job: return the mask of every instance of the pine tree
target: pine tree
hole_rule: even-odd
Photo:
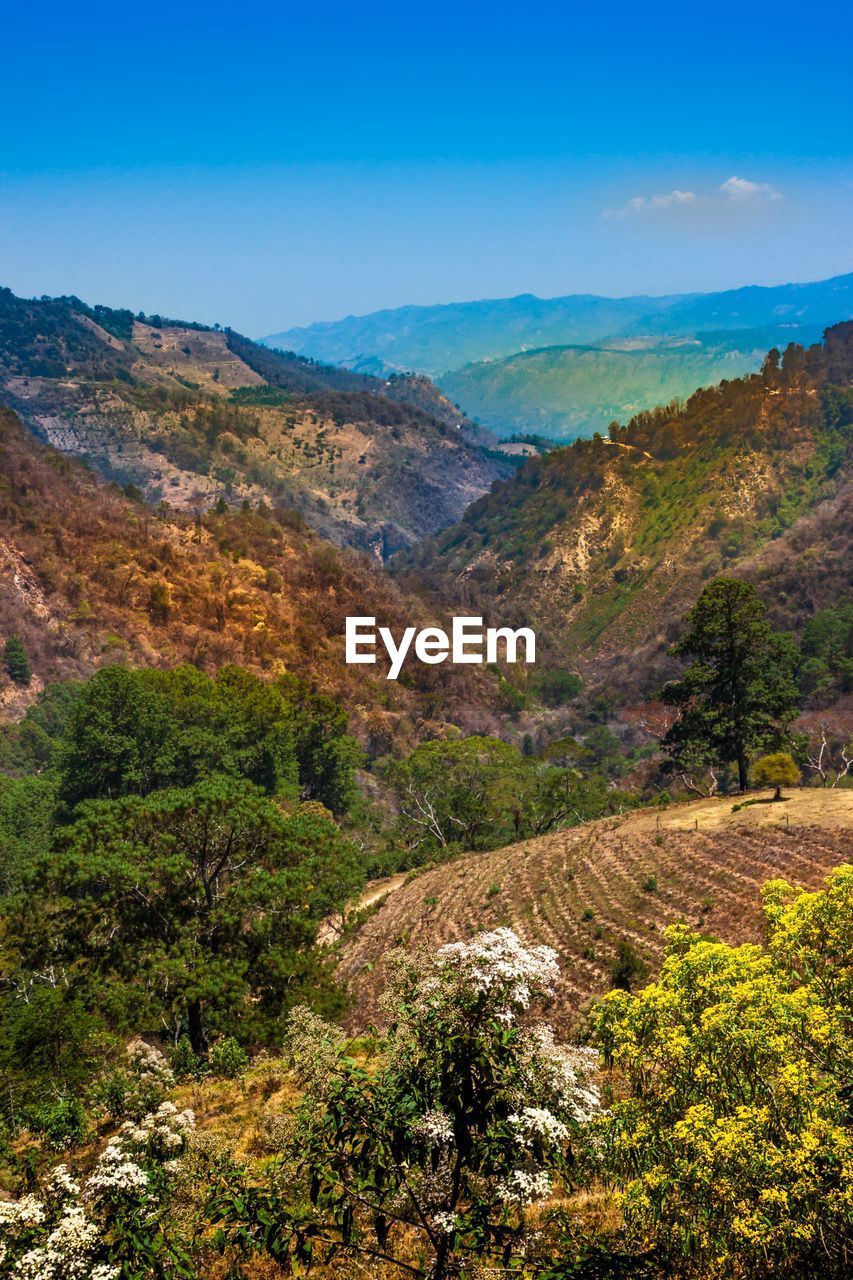
[[[664,702],[678,708],[679,716],[663,741],[676,759],[686,754],[724,765],[736,763],[740,791],[747,789],[749,756],[753,751],[784,747],[788,725],[798,711],[798,693],[793,676],[795,649],[787,637],[775,634],[766,619],[764,607],[751,584],[721,577],[707,586],[687,618],[687,630],[672,653],[694,659],[680,679],[666,684],[661,695]]]
[[[16,684],[26,688],[30,683],[32,678],[32,671],[26,651],[19,636],[13,635],[6,640],[4,651],[4,664],[9,677]]]

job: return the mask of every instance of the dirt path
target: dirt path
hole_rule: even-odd
[[[401,888],[406,881],[408,873],[404,872],[368,882],[359,898],[349,904],[344,913],[338,913],[322,922],[317,934],[316,945],[321,946],[331,945],[342,935],[346,915],[359,912],[373,905],[389,894]]]

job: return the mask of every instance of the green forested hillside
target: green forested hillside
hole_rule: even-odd
[[[799,626],[822,604],[835,605],[849,590],[849,458],[853,404],[853,324],[830,328],[822,345],[770,353],[762,372],[695,393],[690,399],[635,416],[627,425],[527,462],[517,475],[471,507],[462,521],[408,559],[412,583],[449,593],[493,616],[536,623],[546,661],[577,662],[588,677],[605,680],[610,689],[651,690],[665,673],[668,630],[709,578],[722,571],[752,577],[777,615]]]
[[[607,430],[609,423],[689,395],[699,387],[734,378],[758,368],[766,351],[780,339],[779,331],[770,330],[742,335],[714,335],[666,340],[656,344],[640,338],[631,343],[619,339],[603,347],[550,347],[518,354],[499,361],[471,364],[441,376],[442,390],[485,427],[500,436],[531,431],[561,442]],[[819,330],[806,332],[806,340],[819,338]]]

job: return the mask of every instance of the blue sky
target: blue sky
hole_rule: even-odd
[[[465,3],[224,5],[215,0],[174,6],[47,3],[4,15],[3,108],[0,143],[0,281],[25,294],[75,292],[86,299],[232,325],[254,336],[295,324],[390,306],[513,294],[671,292],[818,278],[852,270],[853,174],[849,95],[853,26],[847,5],[716,3],[712,6]]]

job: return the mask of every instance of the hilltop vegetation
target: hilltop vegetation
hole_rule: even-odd
[[[649,697],[675,669],[666,652],[681,618],[707,581],[720,573],[752,580],[767,603],[775,626],[799,631],[820,608],[837,608],[849,595],[849,465],[853,402],[853,324],[828,329],[824,345],[771,352],[760,373],[718,385],[610,428],[610,432],[528,461],[513,478],[470,507],[462,521],[401,562],[405,581],[416,589],[437,591],[488,617],[536,625],[544,662],[578,671],[595,690],[606,687],[611,700]]]
[[[380,559],[460,516],[467,504],[513,467],[508,457],[496,454],[429,381],[415,377],[379,380],[316,364],[310,360],[267,350],[230,331],[86,305],[75,298],[22,300],[3,289],[0,293],[0,385],[5,399],[40,437],[69,454],[85,457],[104,477],[139,491],[148,500],[195,512],[222,497],[229,505],[245,499],[298,509],[312,525],[335,542],[368,550]]]

